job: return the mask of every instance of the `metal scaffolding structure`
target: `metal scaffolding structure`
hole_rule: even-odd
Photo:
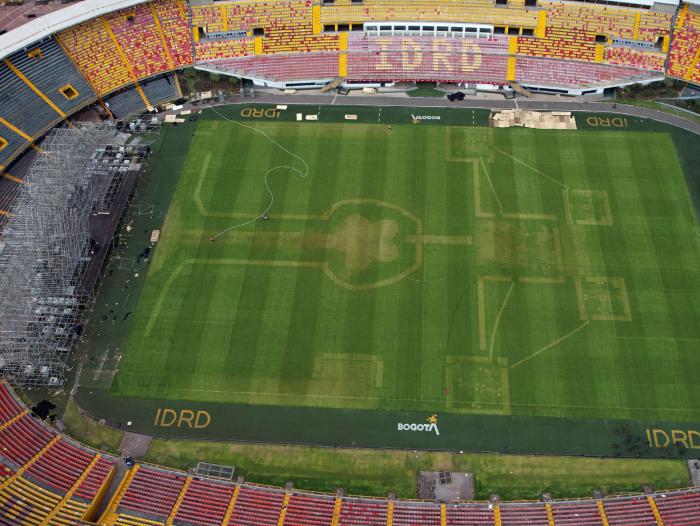
[[[93,292],[82,284],[88,272],[97,272],[93,258],[97,251],[95,237],[91,230],[92,218],[100,214],[109,214],[110,206],[132,164],[140,164],[140,154],[135,154],[136,149],[125,145],[128,135],[118,132],[112,124],[83,123],[72,127],[56,128],[47,135],[41,146],[42,152],[33,163],[11,210],[11,219],[5,226],[0,239],[0,371],[12,382],[23,387],[62,385],[65,380],[66,359],[81,330],[80,320]]]

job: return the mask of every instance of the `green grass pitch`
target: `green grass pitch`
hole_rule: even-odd
[[[112,389],[119,396],[341,408],[400,409],[504,414],[692,420],[700,417],[700,251],[697,223],[671,138],[664,133],[499,129],[418,124],[399,125],[247,122],[248,129],[233,122],[201,117],[176,188]],[[274,199],[267,221],[259,219],[238,228],[230,228],[256,218],[270,203],[266,180]]]

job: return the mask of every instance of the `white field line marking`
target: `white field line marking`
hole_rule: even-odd
[[[528,168],[539,175],[564,188],[568,189],[568,186],[561,182],[545,174],[539,170],[514,156],[494,146],[494,150],[510,158],[516,162]]]
[[[487,181],[497,203],[499,209],[499,213],[503,213],[504,209],[501,201],[497,193],[487,169],[486,165],[482,157],[479,157],[479,160],[483,169],[485,175],[487,179]]]
[[[570,332],[561,337],[535,352],[530,355],[511,365],[511,370],[535,357],[553,347],[572,336],[588,325],[590,322],[590,320],[586,320]]]
[[[225,120],[243,128],[250,130],[263,136],[273,144],[303,164],[304,168],[303,170],[287,165],[281,165],[271,168],[265,173],[264,180],[265,187],[270,199],[268,206],[261,212],[254,217],[241,223],[235,224],[211,236],[213,240],[234,229],[242,228],[255,222],[267,214],[274,204],[274,194],[271,189],[268,178],[272,174],[277,170],[286,169],[296,174],[301,178],[306,178],[309,173],[309,167],[306,161],[301,157],[293,153],[286,148],[262,130],[252,127],[229,118],[218,112],[213,106],[208,106],[208,108]]]
[[[503,313],[514,288],[515,284],[514,282],[511,282],[510,286],[501,306],[497,314],[491,334],[490,339],[489,361],[493,362],[493,356],[495,340],[496,335],[500,321],[501,317]]]

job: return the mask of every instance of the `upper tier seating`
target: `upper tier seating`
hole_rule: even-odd
[[[94,19],[90,21],[68,29],[58,34],[58,38],[64,48],[82,73],[90,82],[99,95],[103,95],[133,81],[129,67],[123,60],[119,49],[106,29],[102,19]]]
[[[203,40],[196,44],[196,54],[198,58],[198,62],[249,56],[255,59],[254,50],[254,43],[252,38],[243,38],[241,39]],[[284,55],[279,56],[284,57]]]
[[[27,51],[21,51],[13,54],[8,58],[18,70],[55,105],[66,114],[70,115],[74,111],[95,99],[95,93],[62,50],[54,38],[50,38],[32,47]],[[67,85],[72,86],[77,93],[70,98],[59,91]]]
[[[159,22],[175,69],[193,64],[193,54],[191,34],[186,4],[184,0],[153,0],[150,4],[155,13],[155,17]]]
[[[230,39],[231,43],[242,42],[246,44],[232,44],[232,48],[224,44],[213,44],[220,41],[207,39],[195,44],[195,53],[198,61],[212,60],[229,57],[222,55],[229,48],[236,55],[256,53],[254,46],[249,43],[254,28],[264,28],[264,34],[258,54],[318,51],[333,51],[338,49],[338,34],[313,34],[312,0],[282,0],[271,3],[245,0],[231,3],[223,3],[219,6],[192,6],[192,26],[206,28],[207,32],[244,31],[249,36],[238,39]]]
[[[595,61],[596,55],[595,34],[590,32],[575,28],[547,27],[544,38],[518,37],[517,53],[524,55],[566,59],[570,60]]]
[[[597,5],[589,3],[565,2],[554,0],[540,0],[537,5],[547,10],[547,25],[553,27],[567,29],[576,29],[594,34],[598,34],[618,38],[655,42],[659,37],[668,36],[672,15],[668,13],[663,13],[621,6]],[[635,20],[639,14],[639,21]]]
[[[482,23],[504,26],[537,27],[539,11],[546,11],[548,25],[563,28],[576,28],[620,38],[634,38],[636,18],[639,14],[638,40],[654,41],[660,36],[668,36],[672,17],[671,13],[664,13],[622,6],[597,5],[588,3],[564,2],[557,0],[538,0],[537,9],[526,8],[522,2],[510,2],[507,8],[494,6],[492,2],[481,0],[451,0],[437,3],[424,0],[408,3],[397,0],[367,0],[361,5],[344,5],[340,2],[330,6],[322,6],[322,23],[378,20],[382,21],[399,20],[452,21]]]
[[[0,66],[0,116],[5,122],[0,122],[0,138],[9,143],[0,149],[0,166],[5,166],[30,144],[40,137],[50,128],[77,110],[95,99],[95,94],[89,85],[67,57],[54,38],[50,37],[35,45],[7,56]]]
[[[45,131],[82,106],[95,99],[95,94],[52,37],[26,50],[16,52],[7,57],[0,65],[0,116],[5,122],[0,122],[0,136],[10,144],[0,150],[0,165],[5,165],[33,140],[39,138]],[[67,94],[62,94],[61,89],[65,89]]]
[[[409,2],[402,0],[365,0],[360,4],[338,1],[334,4],[321,6],[321,24],[350,23],[373,21],[442,21],[481,23],[505,26],[519,26],[533,28],[537,25],[538,13],[536,9],[526,9],[523,2],[514,2],[508,8],[496,7],[491,0],[446,0],[438,2],[431,0],[413,0]]]
[[[103,96],[135,81],[191,64],[191,44],[185,8],[181,0],[158,0],[152,4],[143,4],[115,12],[68,29],[59,33],[58,38],[84,76],[90,81],[99,95]]]
[[[172,69],[168,46],[164,46],[164,41],[148,4],[141,4],[129,9],[105,15],[104,19],[109,25],[120,46],[132,68],[134,74],[138,79],[148,77],[167,70]]]
[[[676,20],[669,56],[667,70],[668,75],[692,82],[700,85],[700,7],[690,6],[686,3],[681,9]]]
[[[662,72],[664,69],[664,65],[666,58],[666,54],[657,52],[650,52],[621,47],[608,47],[605,51],[605,63],[627,66],[642,69]]]

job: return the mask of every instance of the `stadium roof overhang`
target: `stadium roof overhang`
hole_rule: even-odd
[[[108,13],[142,3],[148,0],[84,0],[59,10],[42,16],[27,22],[19,27],[0,36],[0,57],[4,57],[16,51],[21,50],[59,31]]]

